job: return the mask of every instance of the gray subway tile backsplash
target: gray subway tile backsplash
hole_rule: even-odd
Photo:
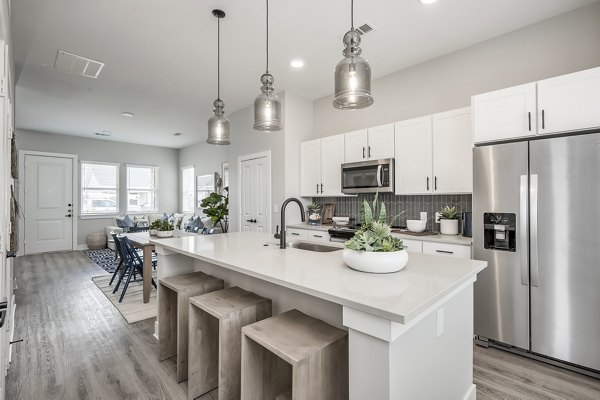
[[[389,193],[379,194],[379,201],[384,201],[388,216],[388,223],[391,222],[392,218],[404,211],[393,223],[393,225],[400,226],[406,226],[406,219],[420,219],[420,212],[427,212],[428,216],[427,227],[428,230],[439,231],[439,224],[434,224],[435,212],[447,205],[452,206],[456,206],[459,212],[468,211],[472,211],[472,195],[468,194],[462,195],[418,195],[400,196]],[[311,199],[314,203],[322,205],[331,203],[335,205],[334,215],[354,217],[359,223],[360,206],[364,200],[372,202],[375,196],[374,194],[361,194],[355,197],[321,197]]]

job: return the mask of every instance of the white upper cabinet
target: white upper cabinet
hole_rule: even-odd
[[[508,88],[478,95],[472,97],[473,127],[473,141],[477,143],[510,139],[534,135],[536,124],[536,83],[527,84]]]
[[[366,129],[345,133],[345,162],[356,162],[363,161],[367,160],[368,140],[368,134]]]
[[[426,194],[431,193],[433,189],[432,182],[433,177],[432,144],[432,116],[426,116],[396,123],[395,128],[395,193],[400,195],[409,194]]]
[[[300,148],[300,176],[301,196],[308,197],[318,196],[319,195],[321,180],[321,140],[314,140],[301,143]]]
[[[471,118],[470,107],[432,115],[433,133],[433,170],[434,176],[433,189],[435,194],[450,193],[471,193],[473,185],[473,168]]]
[[[341,134],[321,139],[321,179],[322,187],[320,187],[320,195],[341,195],[341,166],[344,162],[344,146],[345,138],[344,134]]]
[[[306,197],[331,196],[341,196],[341,166],[344,162],[344,134],[324,138],[301,143],[300,154],[300,168],[301,196]]]
[[[600,127],[600,67],[544,80],[537,82],[538,98],[538,134],[545,134],[587,129]]]
[[[394,124],[387,124],[367,129],[350,132],[345,134],[345,162],[356,162],[389,158],[394,158]]]
[[[368,129],[368,139],[367,158],[374,160],[392,158],[394,158],[395,153],[394,152],[394,124],[387,124]]]

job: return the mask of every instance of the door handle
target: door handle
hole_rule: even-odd
[[[246,220],[246,221],[251,223],[255,223],[258,221],[255,219],[251,219],[250,220]]]
[[[519,239],[520,237],[521,270],[521,284],[527,286],[529,285],[528,263],[528,242],[527,244],[528,237],[527,233],[528,209],[527,198],[528,182],[527,175],[521,175],[520,180],[520,211],[519,226],[520,232]]]
[[[72,217],[72,214],[66,214],[65,217]]]
[[[530,177],[530,221],[530,237],[531,245],[530,249],[531,253],[530,256],[531,264],[530,268],[531,286],[538,287],[539,285],[539,269],[538,246],[538,175],[533,173]]]
[[[378,187],[382,187],[382,176],[383,166],[381,165],[379,165],[377,169],[377,181]]]
[[[363,145],[362,150],[362,156],[364,160],[365,157],[365,148]]]

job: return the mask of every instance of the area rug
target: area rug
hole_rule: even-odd
[[[98,265],[109,273],[113,273],[119,262],[117,259],[115,262],[115,254],[113,250],[106,248],[107,249],[93,250],[85,250],[84,253],[90,260]]]
[[[116,309],[117,309],[129,324],[147,319],[157,317],[157,291],[152,286],[149,303],[143,304],[143,289],[142,282],[131,282],[123,299],[123,302],[119,303],[119,299],[121,290],[116,293],[112,294],[117,278],[110,287],[109,285],[112,275],[110,274],[94,277],[91,279],[95,284],[111,302]],[[153,275],[155,282],[157,281],[155,272]]]

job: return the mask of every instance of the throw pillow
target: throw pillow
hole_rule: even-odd
[[[115,220],[118,227],[121,228],[126,228],[128,227],[125,221],[124,222],[124,218],[116,218]]]
[[[184,218],[184,214],[174,213],[174,228],[178,230],[183,228],[181,226]]]
[[[126,227],[130,228],[135,226],[134,220],[128,215],[127,214],[123,220],[124,224],[125,222]]]

